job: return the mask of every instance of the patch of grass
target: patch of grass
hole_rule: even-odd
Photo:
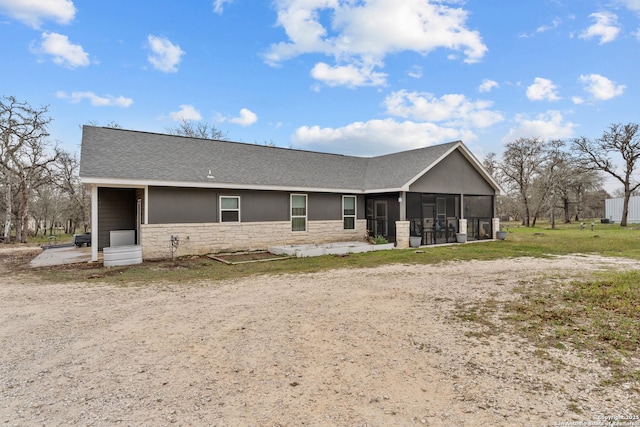
[[[509,242],[514,250],[532,254],[555,254],[559,255],[573,253],[596,254],[611,256],[622,256],[636,259],[640,259],[640,228],[633,226],[621,227],[617,224],[605,224],[595,223],[594,232],[590,230],[591,220],[586,220],[587,228],[582,230],[579,222],[567,224],[557,224],[556,229],[551,229],[549,223],[541,223],[536,227],[527,228],[512,224],[508,228],[508,238],[503,243]]]
[[[450,316],[451,319],[464,322],[472,322],[481,326],[481,328],[472,330],[465,332],[465,337],[479,339],[485,339],[490,336],[494,336],[503,330],[491,320],[493,315],[498,311],[499,306],[496,300],[490,299],[477,303],[465,304],[457,303]],[[480,341],[481,344],[486,344],[486,341]]]
[[[62,233],[60,234],[54,234],[53,236],[49,235],[45,235],[39,234],[35,236],[30,236],[27,241],[32,244],[43,245],[47,245],[51,243],[58,244],[66,244],[72,242],[73,234],[68,234]]]
[[[556,286],[550,291],[544,291],[535,287],[518,300],[506,303],[504,307],[508,320],[512,321],[518,331],[541,346],[564,349],[568,343],[574,348],[595,354],[603,365],[611,369],[614,383],[633,381],[640,387],[638,371],[629,368],[625,362],[628,357],[640,357],[640,277],[640,271],[598,273],[591,281],[574,281]]]

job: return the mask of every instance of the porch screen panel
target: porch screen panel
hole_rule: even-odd
[[[464,203],[465,217],[469,218],[473,217],[490,218],[493,216],[492,207],[492,196],[464,196]]]

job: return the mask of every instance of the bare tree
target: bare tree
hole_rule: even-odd
[[[35,191],[32,200],[32,205],[30,211],[35,224],[34,234],[37,235],[41,228],[45,236],[47,233],[47,229],[49,229],[49,234],[53,234],[53,228],[59,221],[61,212],[66,206],[68,202],[66,197],[63,195],[61,190],[52,184],[48,184],[42,186]]]
[[[534,194],[534,182],[540,174],[542,164],[545,157],[546,144],[541,138],[520,138],[512,142],[506,144],[506,149],[503,155],[502,161],[498,162],[496,166],[504,178],[504,182],[510,185],[519,195],[522,208],[522,224],[528,227],[531,225],[531,199]]]
[[[640,186],[640,182],[634,182],[632,176],[636,169],[637,162],[640,157],[640,135],[638,131],[638,124],[629,123],[627,124],[612,124],[608,130],[600,138],[593,140],[582,137],[573,140],[573,146],[579,155],[583,166],[588,169],[602,171],[613,177],[623,185],[624,192],[623,209],[620,225],[625,227],[627,223],[629,200],[632,193]],[[616,155],[621,162],[621,168],[611,156]]]
[[[118,129],[122,129],[122,127],[119,123],[114,120],[113,120],[106,122],[103,127]],[[90,120],[85,123],[85,124],[89,126],[100,127],[101,125],[95,120]],[[82,125],[80,125],[80,128],[82,128]]]
[[[498,165],[499,163],[496,157],[496,153],[490,151],[485,157],[482,163],[486,171],[498,182],[500,182],[502,178],[499,173],[499,169]]]
[[[48,107],[34,108],[27,103],[18,101],[15,97],[10,96],[0,99],[0,166],[4,180],[6,209],[4,233],[5,242],[9,242],[9,236],[14,208],[16,212],[16,241],[26,242],[28,233],[29,203],[33,191],[51,180],[50,166],[58,157],[57,147],[51,149],[47,141],[48,134],[47,127],[51,120],[47,115]],[[14,200],[14,187],[18,198]]]
[[[173,128],[165,128],[166,132],[172,135],[184,136],[198,138],[220,140],[227,140],[227,133],[219,129],[215,126],[204,122],[194,122],[184,119],[179,125]]]
[[[69,232],[74,232],[77,226],[81,224],[85,232],[88,228],[89,222],[90,200],[89,195],[85,186],[81,184],[78,174],[79,168],[79,160],[76,155],[62,150],[55,165],[55,182],[58,187],[67,200],[67,205],[65,212],[71,224]]]

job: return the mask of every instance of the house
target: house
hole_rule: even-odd
[[[495,197],[501,189],[461,141],[369,158],[331,154],[242,143],[212,140],[84,125],[81,152],[80,179],[91,188],[92,206],[92,237],[93,259],[97,260],[99,250],[122,244],[140,246],[143,259],[168,258],[174,252],[179,255],[262,249],[275,244],[305,244],[363,239],[366,233],[383,236],[400,247],[409,247],[409,236],[415,236],[421,244],[436,244],[455,241],[455,233],[466,233],[468,240],[494,238],[499,226],[494,214]]]

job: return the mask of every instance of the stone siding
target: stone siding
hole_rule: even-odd
[[[271,245],[309,244],[348,241],[363,240],[366,232],[366,220],[356,220],[356,230],[343,230],[343,220],[334,220],[330,221],[307,221],[308,230],[304,232],[292,232],[290,221],[272,222],[226,223],[174,224],[152,224],[142,225],[141,234],[141,242],[143,249],[143,260],[171,258],[171,236],[177,236],[180,241],[174,256],[193,255],[201,255],[213,253],[259,250],[265,250]]]
[[[492,229],[493,233],[492,237],[494,240],[497,239],[497,232],[500,231],[500,218],[493,218],[492,221]]]
[[[401,249],[405,249],[410,247],[410,221],[396,221],[396,247]]]

